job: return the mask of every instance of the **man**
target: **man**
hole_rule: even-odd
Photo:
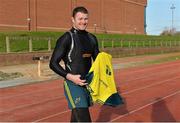
[[[65,78],[64,87],[64,91],[66,98],[67,99],[69,108],[72,110],[71,117],[71,122],[91,122],[91,119],[88,107],[91,106],[91,99],[86,87],[87,83],[86,82],[85,77],[91,67],[92,57],[94,61],[99,52],[98,45],[96,37],[92,34],[86,31],[86,30],[88,23],[88,11],[86,8],[82,7],[77,7],[73,10],[72,17],[72,22],[73,26],[69,32],[67,32],[58,39],[53,53],[50,62],[50,68],[55,72],[61,76]],[[62,60],[63,60],[65,65],[65,69],[58,63]]]

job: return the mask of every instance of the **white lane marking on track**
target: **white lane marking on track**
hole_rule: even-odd
[[[50,99],[36,103],[31,104],[23,105],[13,108],[7,110],[3,110],[1,111],[0,109],[0,113],[5,112],[12,111],[17,109],[24,108],[30,106],[39,104],[50,101],[55,100],[62,98],[64,97],[59,97],[58,95],[58,97],[51,99]],[[129,91],[122,93],[121,94],[123,95],[131,93],[137,91],[151,87],[156,85],[164,83],[168,81],[174,80],[180,78],[180,77],[177,77],[173,78],[163,81],[153,84],[140,88]]]
[[[111,120],[111,122],[113,122],[119,119],[134,113],[143,109],[156,103],[161,101],[165,99],[173,96],[180,93],[180,89],[179,91],[176,91],[176,92],[163,97],[161,99],[153,101],[152,102],[138,108],[127,113],[117,117]]]
[[[15,95],[10,96],[0,97],[0,99],[6,99],[11,98],[14,97],[12,98],[16,97],[28,95],[41,92],[44,92],[56,89],[59,89],[59,87],[54,87],[54,88],[42,90],[30,92],[21,94]]]
[[[174,66],[179,65],[179,63],[176,63],[172,64],[167,64],[169,65],[165,64],[159,66],[147,67],[148,68],[144,67],[146,68],[142,68],[139,70],[140,69],[136,70],[135,68],[134,72],[132,69],[129,73],[128,71],[128,74],[140,72],[147,71],[155,69],[159,69],[161,68],[165,69],[163,68],[167,67],[165,68]],[[127,73],[126,72],[126,74],[127,74]]]
[[[59,95],[58,97],[51,99],[49,99],[36,103],[29,104],[25,105],[17,106],[17,107],[5,110],[0,110],[0,113],[11,111],[18,109],[25,108],[26,107],[35,105],[40,104],[54,100],[56,100],[60,98]]]
[[[179,79],[180,77],[173,77],[175,78],[168,79],[164,81],[161,81],[157,83],[152,84],[139,88],[129,91],[122,93],[120,94],[124,94],[123,95],[131,93],[137,91],[141,90],[154,86],[164,83],[171,80]]]
[[[55,89],[58,89],[60,87],[53,87],[55,88],[47,89],[48,90],[35,91],[27,93],[17,95],[2,97],[0,97],[0,99],[4,99],[14,97],[22,96],[31,94],[39,92],[44,92]],[[153,72],[153,74],[141,77],[137,77],[137,78],[130,80],[128,80],[124,83],[120,85],[123,85],[128,82],[131,81],[141,79],[155,75],[154,74]],[[140,70],[136,70],[138,71],[133,71],[135,72],[142,71]],[[172,68],[172,65],[167,65],[168,67],[171,66]],[[160,69],[161,67],[164,68],[164,66],[162,67],[161,65]],[[176,65],[179,63],[175,64]],[[146,70],[141,70],[144,71]],[[163,72],[164,73],[167,71]],[[150,69],[152,69],[151,67]],[[61,86],[60,88],[62,88]],[[173,63],[173,65],[174,65],[174,64]],[[166,67],[166,66],[165,65],[165,67]],[[161,71],[161,73],[162,73],[162,72]]]
[[[13,109],[2,111],[0,111],[1,112],[5,112],[18,109],[20,108],[24,108],[24,107],[38,104],[43,103],[44,101],[41,102],[32,104],[24,106],[21,106]],[[129,91],[121,94],[125,94],[130,93],[143,89],[145,89],[145,87],[144,87],[140,89],[135,89],[129,92]],[[155,84],[148,86],[150,87],[154,85],[157,85]],[[57,98],[51,100],[54,100],[59,98],[61,97],[57,97]],[[51,99],[45,101],[45,102],[48,101],[50,100]],[[68,110],[64,111],[66,112],[67,111],[68,113]],[[146,88],[148,88],[147,86]],[[174,78],[173,77],[173,79],[174,79]],[[163,83],[163,82],[162,81],[162,83]],[[55,113],[55,115],[56,115],[56,114]]]
[[[39,122],[43,120],[45,120],[51,118],[55,116],[57,116],[64,113],[68,112],[71,110],[67,110],[65,111],[51,115],[50,115],[47,117],[45,117],[41,119],[39,119],[33,122]],[[156,85],[156,84],[150,84],[152,85],[148,86],[138,89],[135,89],[129,92],[122,93],[122,94],[126,94],[130,93],[143,89]],[[144,70],[140,70],[136,72],[143,71],[144,71]],[[163,81],[162,81],[159,83],[158,84],[163,83]],[[175,79],[180,77],[174,77],[176,78],[172,78]],[[168,81],[169,80],[165,80],[164,82]],[[161,98],[164,99],[165,99],[165,97]],[[171,66],[173,65],[169,65],[167,66]],[[168,79],[171,80],[173,79]],[[146,104],[145,106],[147,107]],[[157,102],[156,100],[155,102]],[[142,107],[144,107],[143,105]],[[150,102],[150,104],[151,104],[151,103]],[[147,105],[148,105],[148,104],[147,103]],[[131,112],[132,112],[132,111],[131,110]],[[128,114],[129,114],[129,113],[128,112]]]
[[[35,121],[33,121],[33,123],[36,122],[41,122],[39,121],[43,122],[42,121],[56,116],[69,112],[71,110],[66,110],[62,112],[61,112],[51,115],[50,115],[46,117],[44,117]]]
[[[61,114],[61,112],[60,113],[56,113],[57,114],[49,115],[49,116],[42,118],[44,121],[46,119],[52,118],[52,117],[57,116],[58,114]],[[141,88],[141,89],[135,89],[134,93],[136,91],[141,90],[141,89],[145,89],[145,88]],[[174,79],[180,78],[180,77],[175,77],[175,78],[173,78],[173,81]],[[151,86],[148,86],[148,87],[146,86],[146,88],[151,87]],[[37,121],[42,121],[39,119]],[[126,93],[122,93],[122,94],[126,94]],[[164,82],[167,82],[168,80],[167,81],[164,81]],[[133,91],[129,92],[132,93]],[[172,80],[172,79],[169,79],[169,80]],[[178,91],[178,94],[180,91]],[[67,110],[67,111],[70,111],[70,110]],[[154,86],[155,84],[153,84]],[[164,99],[164,97],[162,99]],[[163,83],[163,82],[160,82]],[[157,84],[158,85],[159,83]],[[129,113],[126,113],[129,114]],[[64,114],[62,113],[62,114]],[[166,97],[166,96],[165,97]]]
[[[128,79],[122,82],[123,83],[118,83],[117,86],[119,87],[120,86],[129,84],[129,82],[133,83],[131,82],[137,82],[134,80],[140,80],[144,79],[155,76],[158,74],[154,72],[152,74],[144,75],[142,77],[142,75],[139,77],[137,77],[133,79]],[[160,73],[164,76],[164,73],[168,73],[168,75],[172,75],[170,74],[176,75],[174,74],[180,71],[175,70],[175,72],[173,71],[169,72],[165,71]]]

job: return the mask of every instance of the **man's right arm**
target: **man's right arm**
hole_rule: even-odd
[[[58,39],[56,43],[56,45],[52,54],[49,66],[54,72],[65,78],[66,78],[67,72],[67,71],[63,69],[63,67],[59,64],[63,57],[66,55],[68,47],[69,46],[71,42],[71,38],[69,34],[66,33]]]

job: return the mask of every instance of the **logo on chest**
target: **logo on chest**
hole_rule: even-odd
[[[92,54],[86,53],[82,54],[83,59],[84,58],[87,58],[92,56]]]

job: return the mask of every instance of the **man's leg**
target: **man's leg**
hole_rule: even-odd
[[[78,122],[75,115],[75,109],[72,109],[71,114],[71,118],[70,122]]]
[[[71,120],[71,122],[91,122],[91,117],[90,116],[89,109],[87,108],[74,108],[76,109],[72,109]]]

